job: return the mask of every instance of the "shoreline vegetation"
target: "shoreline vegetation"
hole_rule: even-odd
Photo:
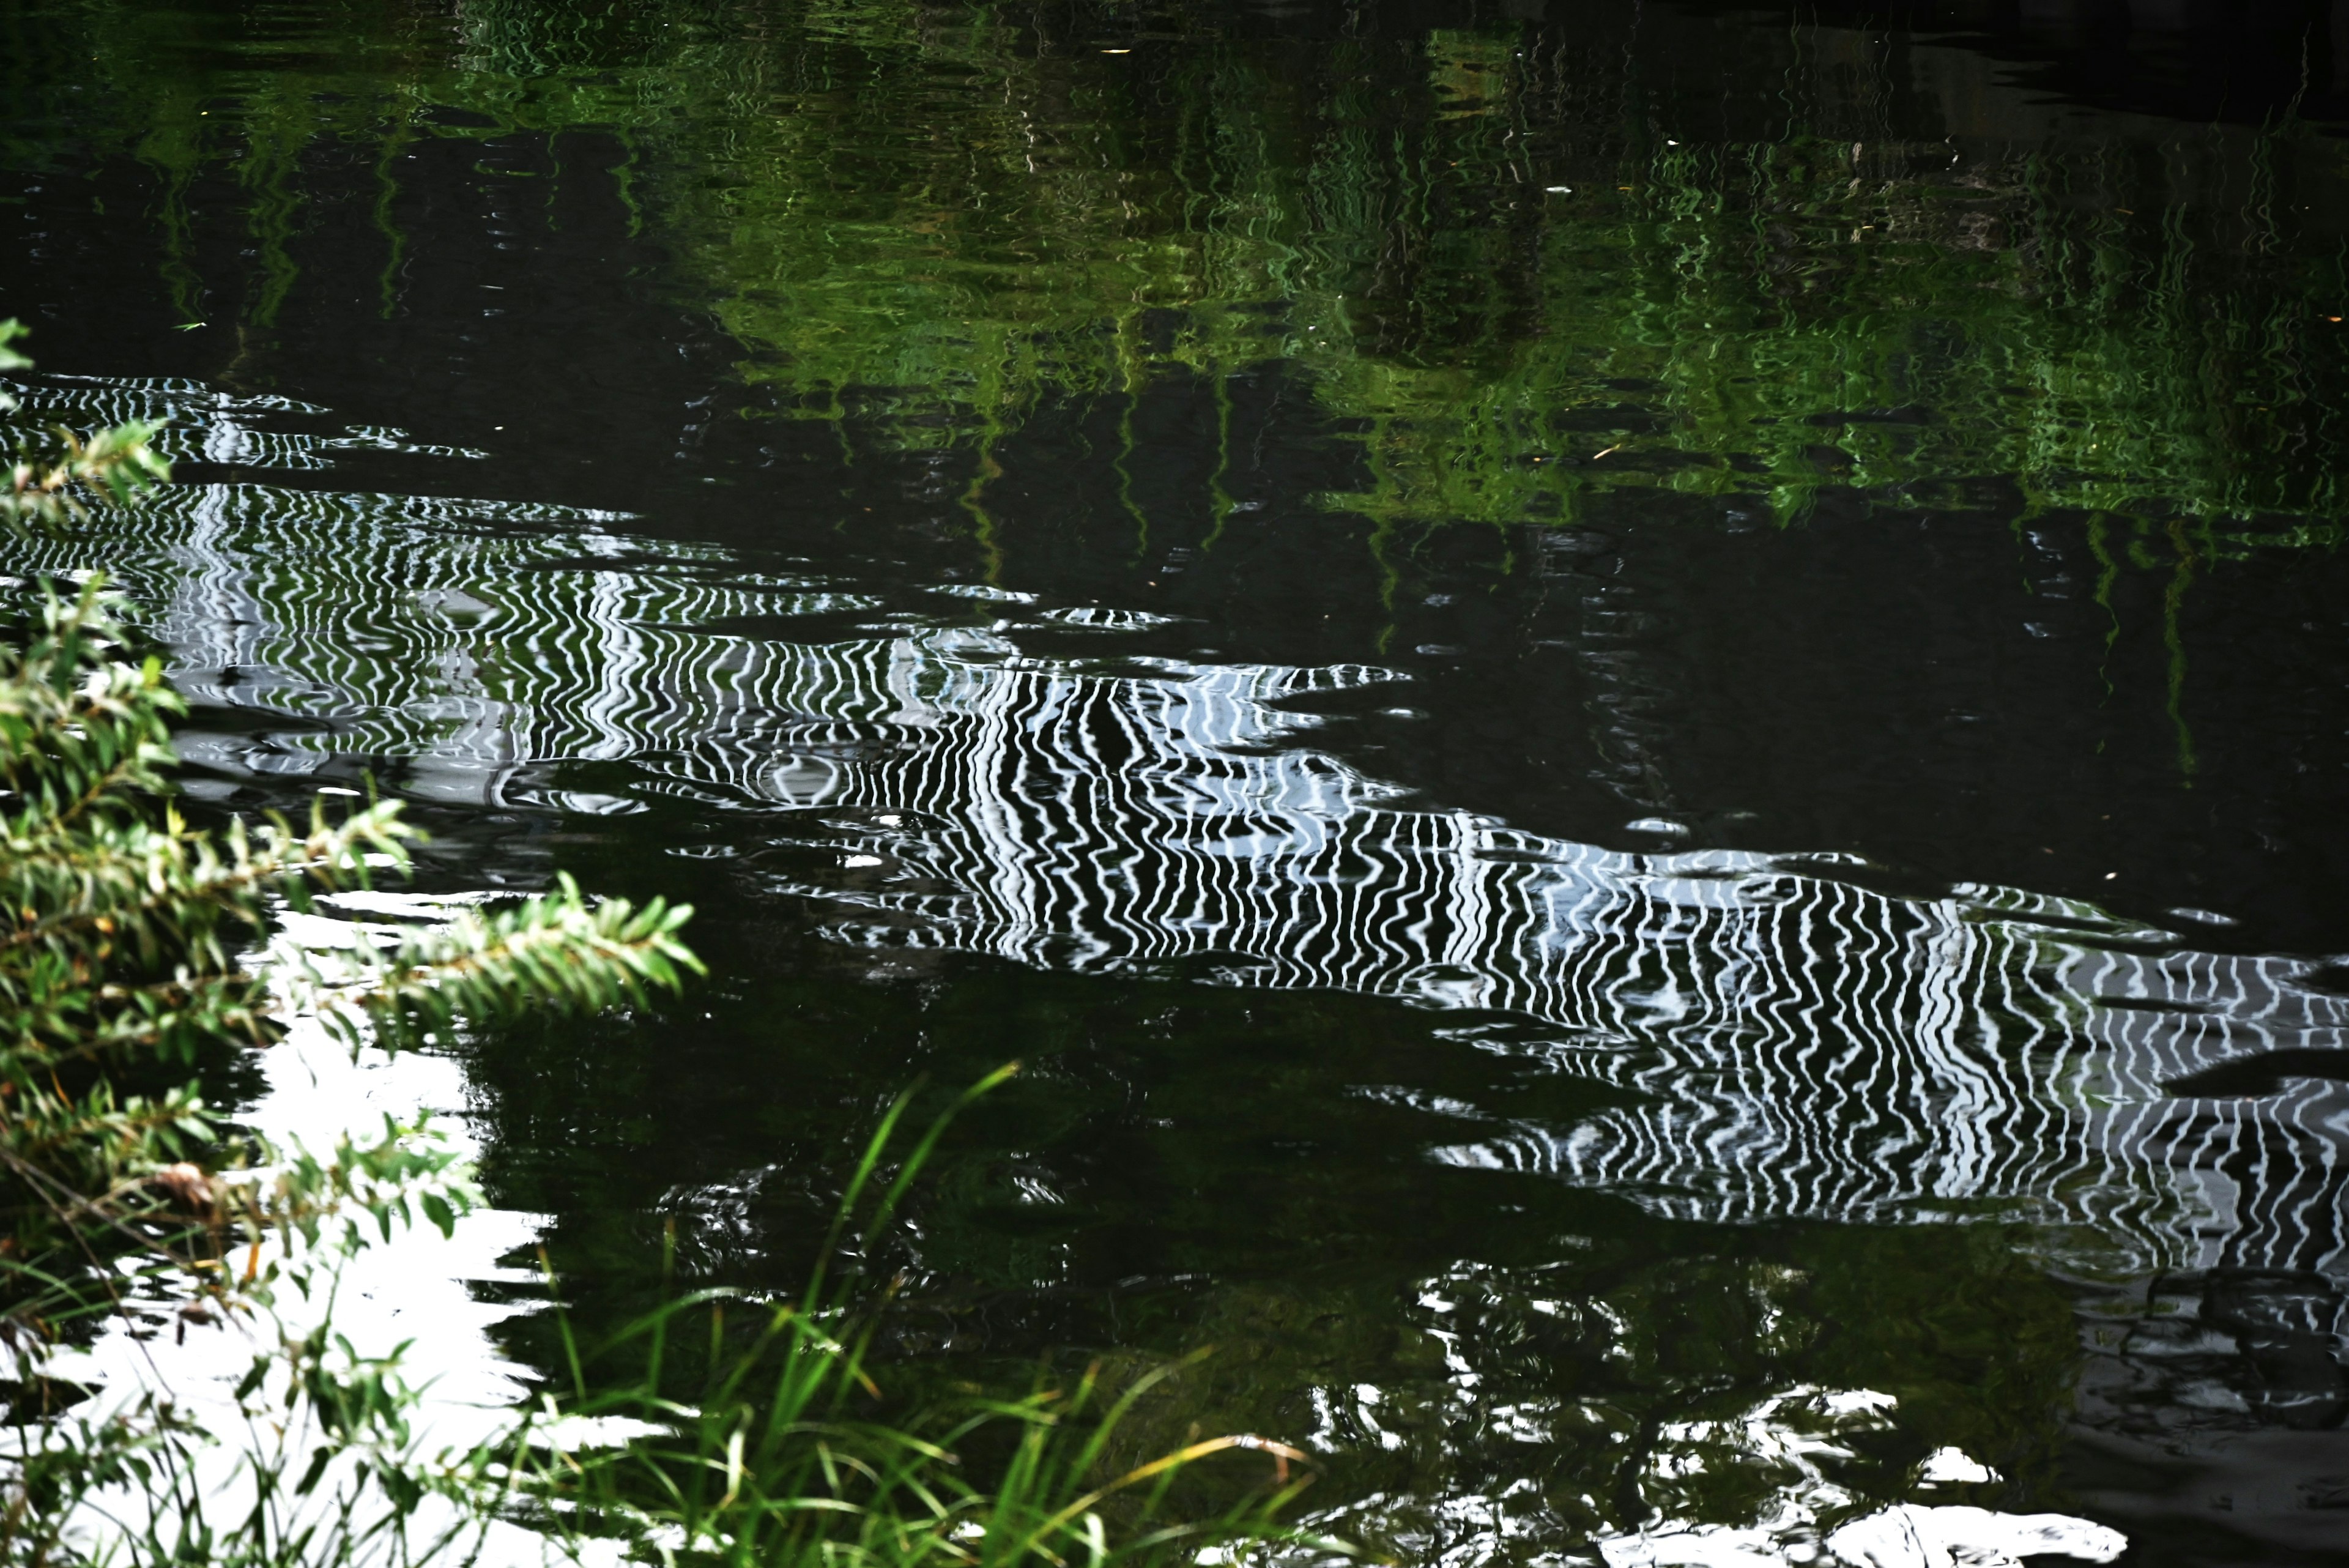
[[[348,940],[301,946],[280,926],[406,871],[412,831],[394,801],[210,831],[186,822],[171,798],[170,723],[184,708],[95,576],[69,595],[43,584],[30,618],[0,640],[0,874],[8,892],[0,950],[0,1563],[352,1565],[510,1559],[534,1551],[548,1560],[1066,1568],[1222,1560],[1278,1542],[1319,1559],[1348,1551],[1277,1522],[1308,1479],[1299,1451],[1255,1436],[1191,1436],[1170,1452],[1133,1459],[1120,1423],[1179,1363],[1111,1386],[1099,1366],[1008,1398],[969,1390],[907,1410],[883,1402],[874,1345],[892,1289],[854,1266],[881,1245],[950,1117],[1013,1071],[983,1079],[919,1136],[906,1137],[901,1096],[864,1147],[807,1285],[787,1301],[713,1290],[678,1294],[599,1345],[583,1345],[555,1306],[569,1376],[466,1448],[436,1447],[426,1389],[407,1379],[397,1345],[357,1345],[336,1324],[341,1276],[354,1258],[412,1225],[450,1233],[476,1199],[465,1166],[429,1122],[387,1119],[377,1136],[280,1148],[237,1124],[204,1085],[247,1052],[306,1029],[351,1052],[409,1048],[548,1010],[581,1014],[642,1003],[703,970],[680,936],[689,908],[592,898],[564,877],[553,893],[400,923],[345,921]],[[56,436],[13,464],[0,525],[57,530],[170,479],[147,426]],[[183,1345],[191,1329],[239,1334],[252,1358],[232,1389],[174,1375],[163,1340]],[[142,1343],[154,1376],[115,1387],[78,1381],[76,1352],[115,1332]],[[23,368],[16,322],[0,323],[0,368]]]

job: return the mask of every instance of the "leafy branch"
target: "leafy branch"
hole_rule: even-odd
[[[62,427],[54,428],[55,450],[40,452],[20,452],[9,469],[5,487],[0,489],[0,525],[56,525],[85,518],[88,500],[102,498],[118,505],[128,504],[146,487],[170,480],[170,466],[149,444],[160,427],[150,422],[135,421],[82,435]],[[18,320],[0,320],[0,370],[26,368],[31,362],[9,345],[27,331]],[[13,412],[17,405],[14,396],[0,389],[0,413]]]

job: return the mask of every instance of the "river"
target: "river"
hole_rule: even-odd
[[[954,1130],[898,1248],[895,1351],[917,1375],[1021,1381],[1039,1358],[1135,1366],[1213,1345],[1147,1422],[1276,1435],[1317,1455],[1312,1520],[1413,1563],[1934,1562],[1837,1529],[1870,1519],[2012,1556],[2127,1537],[2129,1564],[2313,1563],[2349,1557],[2349,567],[2338,551],[2349,504],[2349,11],[2147,4],[1743,9],[1639,0],[974,6],[902,0],[292,0],[196,7],[27,0],[0,15],[0,311],[30,324],[27,420],[164,418],[177,483],[138,514],[0,548],[12,576],[104,568],[170,654],[194,808],[218,817],[375,784],[415,803],[428,892],[585,886],[689,900],[711,979],[660,1010],[466,1039],[426,1081],[465,1120],[504,1240],[543,1241],[587,1321],[615,1320],[657,1293],[666,1235],[690,1281],[783,1289],[802,1274],[854,1150],[893,1095],[1025,1069]],[[554,1363],[520,1248],[477,1268],[468,1326],[511,1381]],[[2054,1514],[2074,1533],[2021,1544],[1995,1521]]]

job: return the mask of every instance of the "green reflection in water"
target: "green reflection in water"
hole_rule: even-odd
[[[233,173],[252,244],[241,318],[265,328],[295,286],[307,148],[345,141],[376,148],[388,286],[400,260],[393,162],[404,138],[598,130],[626,138],[626,193],[673,247],[678,280],[751,350],[743,370],[793,417],[855,420],[864,438],[895,449],[967,448],[971,527],[986,535],[989,452],[1044,400],[1129,400],[1169,374],[1220,380],[1278,362],[1300,373],[1326,417],[1361,446],[1363,482],[1328,503],[1417,523],[1571,520],[1592,491],[1632,487],[1749,501],[1791,521],[1835,490],[1904,506],[1966,504],[1970,481],[2011,485],[2021,507],[2211,520],[2204,556],[2268,540],[2333,541],[2341,511],[2340,256],[2293,229],[2312,187],[2338,181],[2339,153],[2306,136],[2182,136],[2159,148],[1994,139],[1896,140],[1874,103],[1899,86],[1885,58],[1786,67],[1794,112],[1764,135],[1672,135],[1698,109],[1641,90],[1617,47],[1526,26],[1303,45],[1229,40],[1208,19],[1136,29],[1106,13],[1015,26],[992,11],[899,4],[714,6],[675,2],[618,12],[508,3],[468,5],[455,16],[362,7],[285,41],[254,30],[223,48],[216,22],[93,5],[49,47],[107,88],[118,136],[161,175],[166,231],[184,234],[188,185],[216,164]],[[196,286],[175,242],[171,283],[184,310]],[[1209,479],[1201,515],[1229,506]]]

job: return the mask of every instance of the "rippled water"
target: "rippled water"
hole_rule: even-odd
[[[957,1134],[908,1251],[907,1355],[1013,1378],[1025,1357],[1220,1349],[1147,1418],[1279,1432],[1326,1456],[1318,1517],[1414,1561],[1932,1561],[1930,1542],[2096,1554],[2100,1524],[2014,1525],[2041,1512],[2120,1528],[2137,1562],[2323,1561],[2344,1519],[2349,1115],[2343,514],[2344,169],[2323,26],[2011,28],[1953,11],[1933,34],[1634,4],[1503,14],[678,5],[14,12],[0,306],[36,326],[26,417],[71,423],[166,416],[181,483],[142,514],[5,550],[12,574],[104,567],[131,589],[196,709],[181,747],[208,810],[290,804],[374,776],[435,824],[428,876],[451,888],[582,880],[693,898],[713,982],[667,1014],[471,1042],[460,1056],[493,1199],[534,1215],[592,1315],[642,1297],[672,1221],[687,1268],[728,1281],[795,1278],[846,1147],[897,1088],[1026,1059],[1030,1072]],[[523,1364],[547,1353],[528,1314],[498,1330]]]

